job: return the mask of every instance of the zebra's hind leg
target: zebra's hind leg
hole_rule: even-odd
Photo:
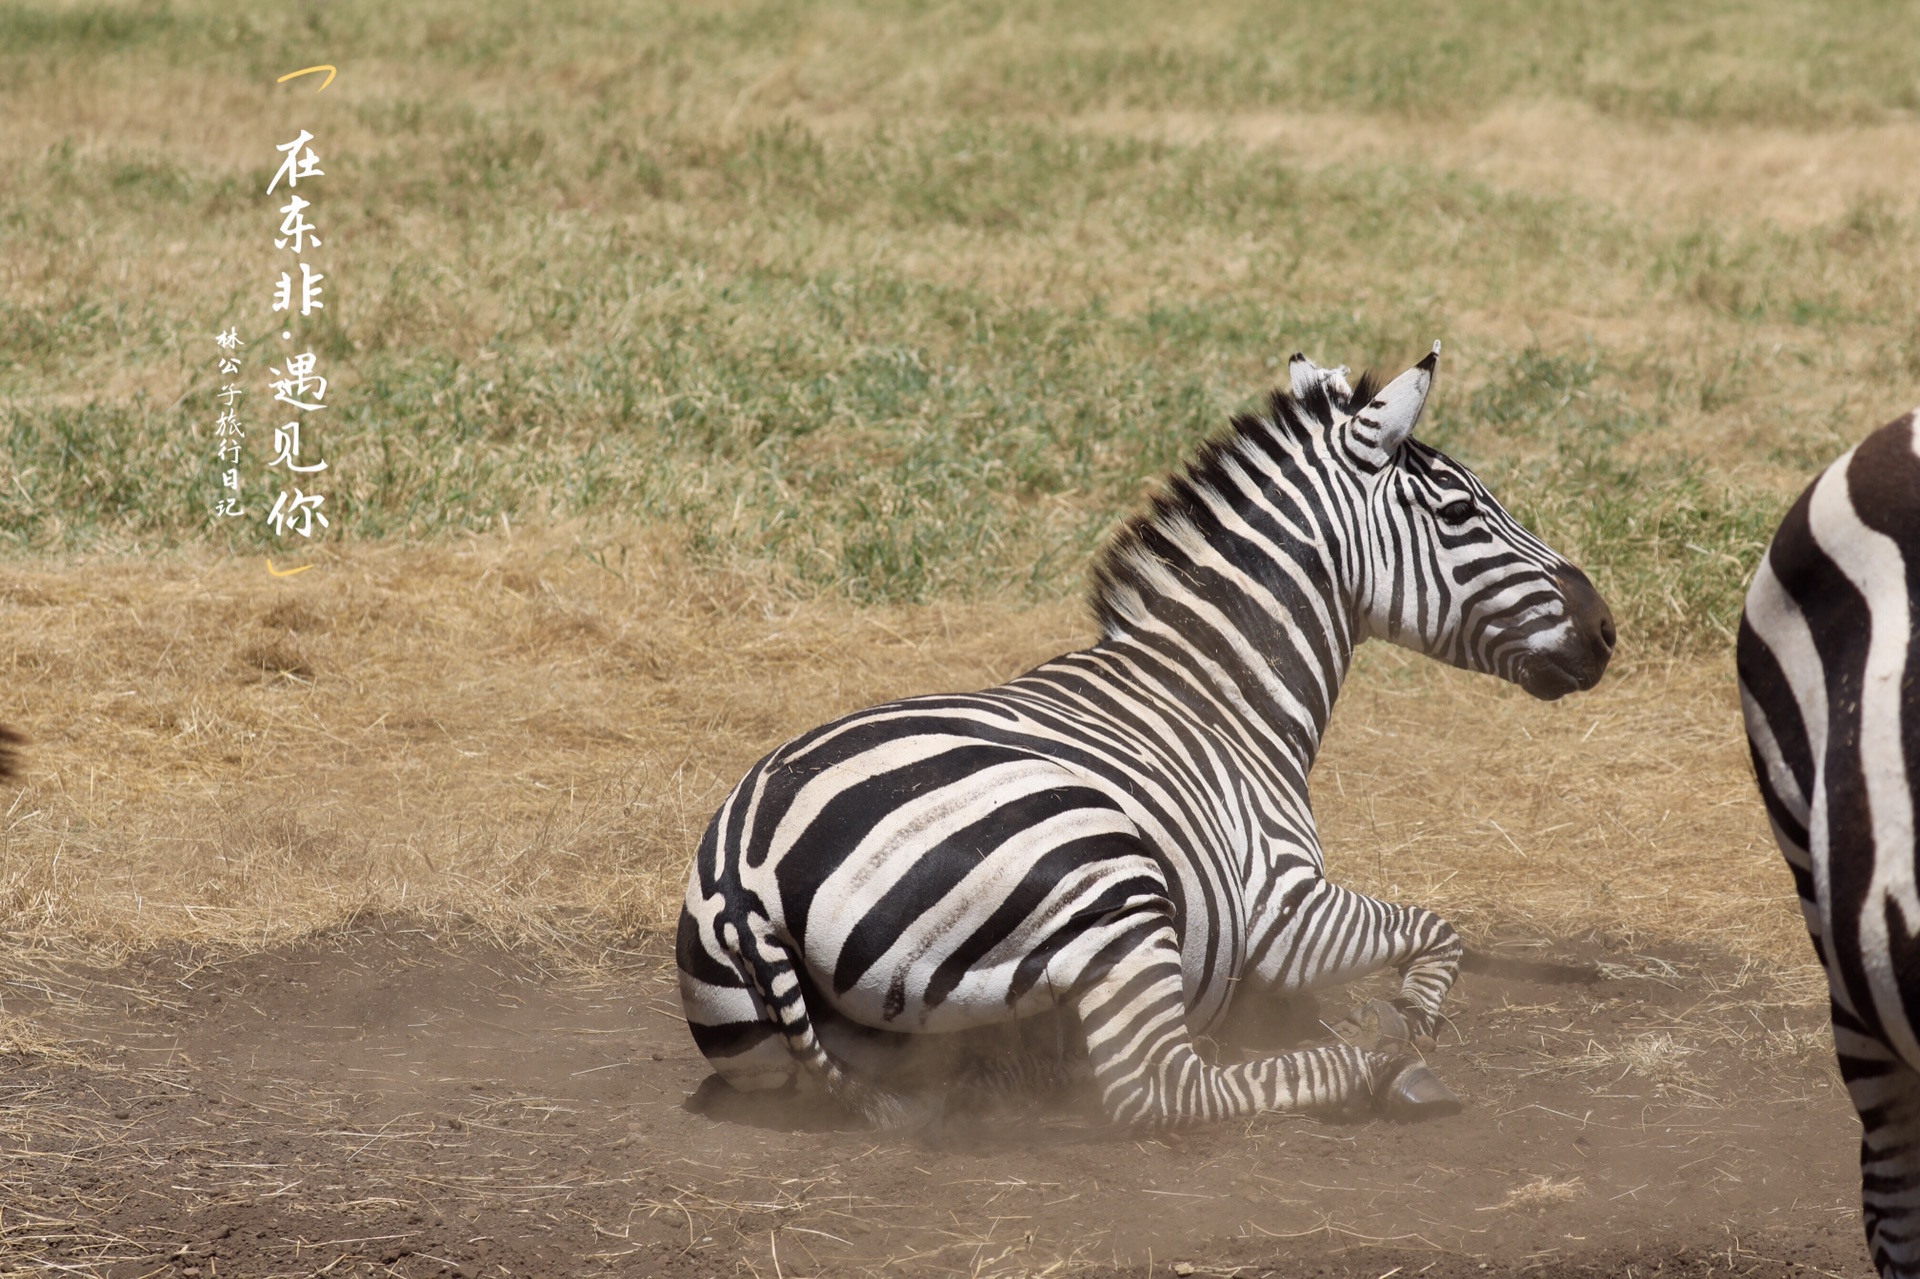
[[[1857,1018],[1836,1004],[1833,1011],[1835,1036],[1842,1073],[1863,1126],[1861,1157],[1864,1226],[1873,1259],[1883,1279],[1920,1279],[1920,1072],[1862,1027]]]
[[[1463,948],[1455,929],[1445,920],[1425,908],[1390,904],[1321,879],[1268,936],[1265,948],[1253,957],[1252,970],[1263,984],[1289,993],[1304,992],[1351,981],[1388,966],[1401,971],[1401,989],[1391,1003],[1404,1020],[1404,1033],[1392,1033],[1388,1037],[1412,1039],[1432,1035],[1442,1003],[1456,978]]]
[[[1078,984],[1075,1002],[1105,1112],[1118,1123],[1158,1127],[1244,1116],[1265,1110],[1347,1111],[1372,1106],[1394,1117],[1413,1118],[1457,1112],[1460,1103],[1415,1055],[1367,1051],[1347,1044],[1321,1047],[1229,1066],[1208,1065],[1197,1053],[1186,1024],[1180,952],[1176,932],[1163,914],[1143,915],[1134,927],[1120,930],[1095,961],[1096,979]]]

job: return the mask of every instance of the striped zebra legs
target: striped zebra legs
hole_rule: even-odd
[[[1831,1020],[1840,1072],[1864,1127],[1860,1151],[1864,1226],[1871,1254],[1879,1273],[1899,1279],[1920,1279],[1920,1072],[1861,1021],[1845,992],[1844,980],[1830,959],[1830,946],[1815,891],[1814,863],[1799,834],[1807,829],[1812,810],[1790,771],[1761,774],[1763,795],[1778,812],[1772,826],[1775,840],[1795,878],[1814,952],[1829,976]],[[1756,762],[1775,756],[1779,748],[1764,713],[1756,706],[1748,719],[1750,735],[1767,744],[1755,752]],[[1758,658],[1750,655],[1742,678],[1757,681]]]
[[[1273,1110],[1338,1110],[1378,1102],[1387,1113],[1403,1117],[1457,1110],[1457,1101],[1415,1056],[1366,1051],[1345,1045],[1316,1048],[1230,1066],[1210,1066],[1197,1054],[1186,1024],[1180,949],[1175,931],[1164,915],[1142,915],[1135,927],[1118,938],[1096,964],[1104,974],[1083,987],[1075,1000],[1104,1111],[1117,1122],[1146,1127],[1170,1127]]]
[[[1445,997],[1456,978],[1463,947],[1452,925],[1429,910],[1384,902],[1318,878],[1308,894],[1270,936],[1264,953],[1255,956],[1251,968],[1263,983],[1288,994],[1342,984],[1391,965],[1402,973],[1401,991],[1393,1003],[1405,1018],[1410,1035],[1430,1035]]]

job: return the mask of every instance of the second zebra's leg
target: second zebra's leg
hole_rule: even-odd
[[[1367,1051],[1348,1045],[1321,1047],[1229,1066],[1210,1065],[1197,1053],[1188,1028],[1178,938],[1166,915],[1142,913],[1115,930],[1090,969],[1100,976],[1078,983],[1074,1001],[1105,1112],[1118,1123],[1162,1127],[1249,1115],[1263,1110],[1340,1110],[1373,1107],[1395,1117],[1417,1118],[1457,1111],[1458,1102],[1414,1053]]]
[[[1834,1034],[1841,1072],[1863,1126],[1860,1154],[1864,1227],[1875,1265],[1884,1279],[1920,1279],[1920,1073],[1837,1001],[1832,1005]]]
[[[1279,992],[1298,993],[1348,982],[1389,966],[1402,975],[1401,990],[1391,1003],[1404,1018],[1409,1036],[1431,1036],[1443,1001],[1457,977],[1463,947],[1455,930],[1445,919],[1422,907],[1393,905],[1318,878],[1268,935],[1263,950],[1251,957],[1250,969],[1258,981]]]

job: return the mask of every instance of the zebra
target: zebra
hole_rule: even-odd
[[[18,770],[17,749],[25,744],[26,739],[17,732],[4,725],[0,725],[0,781],[6,781],[15,776]]]
[[[1737,637],[1737,667],[1750,753],[1772,833],[1792,873],[1815,954],[1826,971],[1838,1064],[1862,1123],[1862,1193],[1866,1238],[1881,1276],[1920,1279],[1920,852],[1915,849],[1915,811],[1920,805],[1920,409],[1881,428],[1826,469],[1792,505],[1750,584]]]
[[[1031,1082],[1091,1073],[1105,1115],[1120,1126],[1165,1127],[1271,1110],[1367,1110],[1408,1118],[1455,1112],[1461,1103],[1420,1059],[1463,949],[1454,929],[1430,910],[1376,901],[1326,880],[1306,782],[1356,644],[1377,636],[1553,699],[1598,683],[1615,643],[1612,616],[1587,576],[1517,523],[1465,467],[1412,437],[1438,364],[1434,352],[1385,386],[1295,356],[1265,415],[1242,414],[1109,541],[1094,577],[1099,641],[981,693],[915,696],[851,714],[794,739],[757,762],[720,806],[697,847],[675,945],[683,1008],[695,1042],[724,1082],[746,1092],[808,1081],[877,1126],[926,1123],[942,1104],[901,1084],[981,1060]],[[1275,998],[1343,982],[1390,965],[1402,974],[1398,996],[1370,1004],[1369,1037],[1226,1065],[1208,1060],[1197,1043],[1247,986]]]

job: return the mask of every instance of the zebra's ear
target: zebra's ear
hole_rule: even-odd
[[[1402,442],[1411,436],[1424,408],[1437,365],[1441,345],[1437,340],[1429,355],[1387,385],[1350,419],[1349,432],[1352,448],[1363,460],[1375,467],[1384,466]]]
[[[1318,367],[1302,353],[1296,353],[1289,358],[1290,388],[1295,400],[1308,400],[1323,388],[1340,403],[1344,403],[1352,394],[1347,378],[1348,369],[1343,366],[1325,369]]]
[[[1290,357],[1288,364],[1291,394],[1297,399],[1303,399],[1310,395],[1319,385],[1325,373],[1302,353],[1297,352]]]

